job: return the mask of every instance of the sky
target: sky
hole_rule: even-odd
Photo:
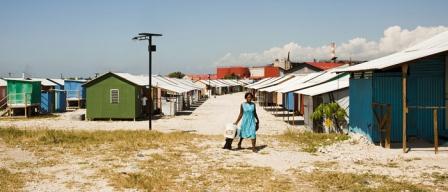
[[[139,74],[147,73],[148,67],[147,42],[132,41],[131,38],[141,32],[163,33],[163,36],[153,39],[158,49],[153,55],[153,73],[164,74],[175,71],[180,71],[188,74],[215,73],[218,66],[242,65],[249,66],[271,64],[273,59],[283,57],[290,51],[292,59],[296,61],[305,61],[315,59],[326,59],[330,58],[329,43],[336,42],[336,55],[342,59],[369,60],[398,51],[448,29],[448,1],[444,0],[421,1],[417,0],[382,0],[370,1],[348,0],[341,1],[325,0],[306,1],[294,0],[229,0],[225,1],[209,0],[148,0],[144,1],[86,0],[67,1],[53,0],[0,0],[0,76],[19,76],[23,73],[33,77],[84,77],[111,71]]]

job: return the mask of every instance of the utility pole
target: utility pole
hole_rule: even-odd
[[[139,40],[137,41],[147,40],[148,42],[149,63],[149,88],[150,96],[148,102],[147,100],[147,105],[149,102],[149,130],[152,130],[152,121],[151,123],[152,117],[153,100],[152,97],[152,52],[155,52],[156,50],[156,46],[152,44],[152,37],[157,36],[162,36],[162,34],[148,33],[139,33],[138,36],[132,38],[132,40]]]

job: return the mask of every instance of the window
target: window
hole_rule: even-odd
[[[113,104],[118,104],[119,102],[119,90],[117,89],[110,89],[110,103]]]

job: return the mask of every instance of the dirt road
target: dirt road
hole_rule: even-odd
[[[222,135],[225,124],[233,122],[238,114],[239,105],[243,100],[243,93],[213,97],[190,113],[174,117],[154,120],[155,130],[166,133],[143,131],[137,132],[129,130],[147,130],[147,122],[99,122],[73,121],[63,117],[52,119],[41,119],[0,122],[0,173],[0,184],[7,183],[27,191],[131,191],[135,190],[146,191],[309,191],[344,191],[380,190],[391,191],[448,190],[448,154],[447,147],[442,147],[439,154],[435,155],[430,147],[405,154],[399,149],[384,149],[370,143],[357,135],[351,135],[351,139],[320,147],[319,142],[326,142],[334,138],[323,138],[317,134],[310,135],[318,141],[315,152],[305,152],[304,146],[307,135],[295,134],[289,135],[283,134],[290,126],[268,112],[258,107],[261,125],[257,141],[260,151],[255,153],[248,149],[230,151],[221,149],[224,139]],[[1,127],[15,126],[21,128],[10,130]],[[23,129],[37,129],[35,132],[23,132]],[[75,130],[57,132],[46,129]],[[18,178],[12,181],[2,182],[5,178]],[[103,132],[98,130],[118,130],[114,132]],[[249,147],[250,143],[246,141],[242,147]],[[76,130],[89,130],[90,132],[80,132]]]

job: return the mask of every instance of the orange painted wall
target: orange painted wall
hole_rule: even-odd
[[[267,66],[263,69],[265,70],[264,75],[265,79],[267,77],[276,77],[280,76],[280,71],[278,67]]]
[[[223,79],[226,75],[230,75],[233,74],[237,75],[242,78],[245,78],[250,76],[249,69],[246,67],[218,67],[217,70],[217,78],[219,79]]]

